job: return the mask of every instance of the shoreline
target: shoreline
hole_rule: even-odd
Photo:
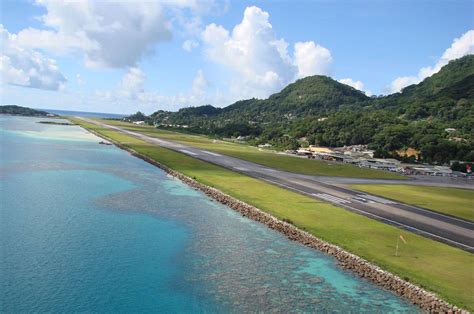
[[[215,188],[206,185],[195,180],[129,148],[116,141],[93,130],[80,126],[82,128],[95,135],[112,143],[119,148],[128,152],[132,155],[145,161],[157,167],[191,187],[199,190],[208,196],[238,212],[243,216],[266,225],[266,226],[283,234],[289,239],[311,248],[316,249],[335,258],[337,262],[343,269],[351,271],[360,277],[366,279],[380,287],[392,292],[425,310],[430,312],[469,313],[467,311],[450,304],[441,299],[435,294],[404,280],[398,276],[382,269],[366,260],[343,249],[333,244],[327,242],[287,222],[281,220],[249,204],[239,200]]]

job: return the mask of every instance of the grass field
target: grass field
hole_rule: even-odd
[[[134,150],[197,180],[253,205],[281,219],[288,219],[296,226],[309,232],[320,238],[337,245],[372,262],[377,265],[427,289],[437,293],[449,302],[474,311],[473,288],[473,271],[474,259],[472,254],[370,219],[324,202],[320,202],[313,199],[222,168],[167,149],[157,147],[122,133],[103,128],[77,120],[73,121],[93,130]],[[403,234],[408,243],[400,246],[399,257],[394,256],[396,241],[399,234]]]
[[[424,186],[402,185],[367,185],[359,184],[350,186],[353,188],[362,191],[378,195],[395,200],[425,208],[450,215],[466,219],[474,222],[474,190],[451,188]]]
[[[270,167],[292,172],[314,175],[329,176],[338,176],[362,178],[401,179],[406,179],[405,177],[398,174],[353,166],[345,164],[328,162],[317,160],[311,160],[280,154],[270,151],[252,146],[214,139],[203,136],[175,132],[159,129],[149,126],[137,126],[127,122],[112,120],[100,120],[107,124],[119,126],[151,136],[169,140],[234,157],[253,162]]]

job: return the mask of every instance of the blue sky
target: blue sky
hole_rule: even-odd
[[[36,1],[1,1],[1,18],[2,30],[1,103],[43,108],[103,112],[130,113],[139,110],[149,113],[159,109],[176,110],[181,107],[208,104],[223,107],[239,99],[255,97],[264,98],[299,78],[317,74],[326,75],[370,94],[386,94],[395,92],[436,72],[449,61],[474,52],[474,1],[244,1],[182,0],[119,2],[78,1],[73,3],[58,1],[42,0]]]

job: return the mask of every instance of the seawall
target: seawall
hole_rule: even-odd
[[[270,228],[282,233],[290,239],[298,242],[306,246],[323,252],[334,257],[340,266],[355,273],[361,277],[369,280],[379,286],[407,299],[414,304],[418,305],[422,309],[430,312],[439,313],[469,313],[444,301],[434,294],[404,280],[398,276],[389,272],[383,270],[379,267],[337,246],[322,240],[298,228],[291,224],[278,219],[267,213],[251,205],[241,201],[219,190],[199,182],[125,146],[93,130],[88,129],[88,131],[115,144],[118,147],[145,161],[158,167],[170,175],[180,180],[190,186],[201,191],[215,200],[231,208],[244,216],[264,224]]]

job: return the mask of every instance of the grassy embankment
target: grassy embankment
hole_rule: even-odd
[[[320,202],[313,199],[225,169],[170,150],[158,147],[119,132],[76,120],[76,122],[159,162],[173,169],[257,207],[281,219],[288,219],[296,226],[309,232],[322,239],[335,244],[368,260],[377,265],[427,289],[437,293],[447,301],[474,311],[473,288],[473,255],[469,253],[370,219],[324,202]],[[400,256],[394,257],[396,239],[401,232],[409,243],[400,247]]]
[[[318,160],[310,160],[276,153],[272,151],[261,149],[248,145],[217,140],[204,136],[194,135],[159,129],[149,126],[138,126],[127,122],[112,120],[100,120],[104,123],[121,127],[151,136],[169,140],[230,156],[257,163],[266,166],[291,172],[325,176],[338,176],[362,178],[397,179],[407,179],[404,176],[393,173],[365,168],[361,168],[347,164],[326,162]]]
[[[353,188],[362,191],[382,196],[391,199],[414,205],[442,213],[466,219],[474,222],[474,190],[452,188],[424,186],[402,185],[370,185],[359,184],[350,186]]]

